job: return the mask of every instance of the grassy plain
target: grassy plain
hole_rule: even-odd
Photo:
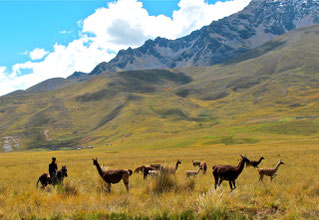
[[[139,143],[115,143],[111,146],[79,151],[31,152],[0,154],[0,214],[3,219],[113,219],[145,218],[154,219],[191,219],[195,218],[220,219],[319,219],[319,213],[319,140],[317,136],[300,137],[268,136],[267,139],[258,143],[237,145],[213,144],[206,143],[204,130],[195,134],[195,139],[177,135],[173,138],[168,137],[158,141]],[[128,168],[132,169],[143,164],[156,163],[173,166],[178,158],[182,163],[175,178],[170,179],[172,186],[166,192],[158,193],[156,189],[156,180],[150,178],[144,182],[141,174],[133,174],[130,178],[131,192],[127,194],[122,182],[113,186],[111,195],[105,191],[105,186],[92,163],[93,156],[98,158],[104,169],[113,168]],[[264,185],[259,182],[257,171],[252,168],[245,168],[243,172],[237,181],[237,189],[231,193],[227,182],[223,183],[221,189],[214,190],[213,186],[212,165],[217,164],[238,164],[241,154],[245,154],[252,159],[256,159],[263,155],[266,159],[261,163],[261,167],[273,167],[281,158],[286,164],[279,168],[278,175],[271,184],[267,177]],[[36,189],[35,184],[40,174],[47,171],[48,164],[52,155],[58,158],[59,167],[64,164],[68,166],[69,177],[65,179],[65,187],[48,187],[43,191]],[[192,159],[204,160],[208,162],[209,169],[206,175],[200,174],[193,180],[185,180],[185,169],[193,169],[191,163]]]

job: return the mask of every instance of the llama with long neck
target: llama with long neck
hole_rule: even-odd
[[[273,178],[274,178],[278,175],[277,172],[280,166],[280,165],[285,164],[281,159],[276,166],[274,167],[276,168],[258,168],[257,170],[260,176],[259,181],[263,182],[263,177],[265,176],[269,176],[270,178],[270,182],[272,182]]]
[[[201,167],[199,167],[197,171],[191,170],[187,170],[185,171],[186,175],[186,178],[188,178],[192,176],[195,177],[199,174],[200,170],[204,169]]]
[[[247,158],[241,155],[242,158],[238,165],[239,166],[225,165],[219,165],[213,166],[213,173],[215,180],[215,189],[217,188],[217,184],[219,187],[223,181],[224,180],[228,180],[232,192],[236,188],[236,184],[235,181],[242,172],[244,168],[245,163],[248,163],[249,161]]]
[[[258,168],[258,166],[261,162],[261,161],[266,158],[262,157],[257,161],[251,161],[245,165],[248,167],[249,166],[253,166],[254,168]]]
[[[162,172],[170,174],[176,174],[176,172],[178,168],[179,164],[181,164],[181,161],[177,160],[175,167],[164,167],[162,170]]]
[[[108,185],[109,192],[111,192],[111,184],[115,184],[121,181],[122,179],[128,193],[129,191],[129,177],[132,173],[132,170],[128,169],[118,169],[103,171],[98,162],[96,157],[96,159],[93,159],[93,165],[95,165],[99,174],[101,177]]]

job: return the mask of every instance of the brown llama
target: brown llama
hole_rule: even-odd
[[[192,161],[192,163],[194,167],[198,166],[202,168],[203,172],[202,170],[203,174],[206,174],[207,170],[207,163],[204,161],[200,161],[194,160],[196,161]]]
[[[274,167],[276,168],[258,168],[257,170],[260,175],[259,181],[263,182],[263,177],[265,176],[263,175],[271,177],[270,178],[270,182],[272,182],[272,179],[276,177],[274,176],[277,176],[277,173],[276,173],[278,169],[281,164],[285,164],[281,159],[276,166]]]
[[[152,167],[156,169],[157,170],[161,170],[162,168],[163,167],[159,164],[149,164],[151,165],[143,166],[145,165],[137,167],[134,171],[134,173],[138,173],[143,171],[144,167]]]
[[[141,166],[137,167],[134,171],[134,173],[138,173],[143,171],[144,166]]]
[[[252,166],[255,168],[258,168],[258,166],[261,162],[264,158],[265,159],[263,156],[258,160],[260,161],[251,161],[245,165],[247,166],[245,167]]]
[[[241,155],[240,155],[242,158],[238,165],[239,166],[225,165],[219,165],[213,166],[213,173],[215,181],[215,189],[217,188],[217,184],[219,187],[223,181],[224,180],[228,180],[232,192],[235,188],[236,190],[236,185],[235,181],[241,173],[243,171],[245,163],[248,163],[249,161],[247,158]]]
[[[181,161],[177,160],[175,167],[165,167],[161,170],[163,173],[172,174],[176,174],[177,169],[178,169],[179,164],[181,164]]]
[[[93,159],[93,166],[94,164],[97,168],[99,174],[104,181],[108,184],[108,189],[110,193],[111,191],[111,184],[115,184],[123,180],[123,182],[126,188],[127,192],[129,192],[129,177],[132,173],[132,170],[128,169],[118,169],[103,171],[98,162],[97,158],[95,159]]]

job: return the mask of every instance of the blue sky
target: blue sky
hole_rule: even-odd
[[[76,70],[87,72],[100,62],[112,59],[119,50],[128,48],[141,46],[143,42],[149,38],[153,39],[158,36],[174,39],[186,35],[195,30],[216,20],[240,10],[249,3],[249,0],[154,0],[125,0],[113,1],[91,0],[36,0],[32,1],[24,0],[0,0],[0,26],[1,30],[0,39],[0,95],[19,89],[24,89],[47,78],[58,77],[66,77]],[[87,53],[88,59],[83,55]],[[61,68],[55,68],[58,64]],[[87,59],[87,63],[82,62]]]

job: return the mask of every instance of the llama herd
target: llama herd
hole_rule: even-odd
[[[93,160],[93,165],[96,166],[98,172],[101,177],[107,184],[108,191],[111,192],[111,185],[118,183],[122,180],[126,188],[127,192],[129,192],[129,178],[133,173],[137,173],[141,172],[143,175],[143,180],[147,179],[147,176],[154,178],[161,175],[175,175],[181,162],[182,161],[177,160],[174,167],[167,166],[163,166],[159,164],[142,165],[138,167],[133,171],[129,169],[122,169],[102,170],[102,169],[98,162],[97,158]],[[252,167],[256,168],[260,176],[259,181],[263,182],[264,176],[270,176],[270,183],[276,175],[277,177],[277,172],[280,165],[285,164],[281,159],[278,163],[274,168],[258,168],[258,166],[264,158],[263,156],[257,161],[250,160],[245,156],[240,155],[241,159],[237,166],[229,165],[215,165],[212,167],[215,184],[215,190],[224,180],[229,181],[230,188],[232,192],[236,187],[235,181],[239,176],[243,170],[246,163],[246,167],[252,166]],[[195,177],[202,171],[203,174],[206,174],[207,170],[207,163],[204,161],[192,161],[193,166],[199,168],[196,170],[185,170],[185,178]],[[37,184],[41,181],[42,187],[40,188],[44,189],[47,185],[52,183],[47,175],[44,174],[39,177]],[[59,184],[63,184],[63,178],[67,177],[67,173],[66,166],[63,166],[60,172],[62,175],[58,182]]]
[[[227,165],[216,165],[212,167],[213,171],[213,175],[215,180],[215,189],[225,180],[229,181],[231,192],[237,187],[235,181],[241,173],[246,165],[246,167],[252,166],[252,167],[256,168],[260,176],[259,181],[263,182],[263,176],[269,176],[271,181],[277,175],[277,171],[280,165],[284,163],[281,159],[275,168],[258,168],[258,166],[265,157],[261,157],[258,161],[251,161],[245,156],[239,155],[241,156],[241,160],[237,166]],[[108,184],[108,189],[110,193],[111,189],[111,184],[119,183],[122,179],[126,187],[127,191],[129,191],[129,177],[133,172],[129,169],[125,169],[111,170],[103,171],[98,163],[97,158],[93,159],[93,163],[97,168],[98,172],[104,181]],[[175,175],[181,162],[178,159],[174,167],[164,167],[159,164],[144,165],[137,167],[134,171],[134,173],[142,172],[144,181],[148,175],[154,178],[154,177],[165,174],[171,175]],[[207,163],[204,161],[192,161],[193,166],[199,168],[196,170],[185,170],[185,178],[195,177],[202,171],[203,174],[206,174],[207,170]]]

